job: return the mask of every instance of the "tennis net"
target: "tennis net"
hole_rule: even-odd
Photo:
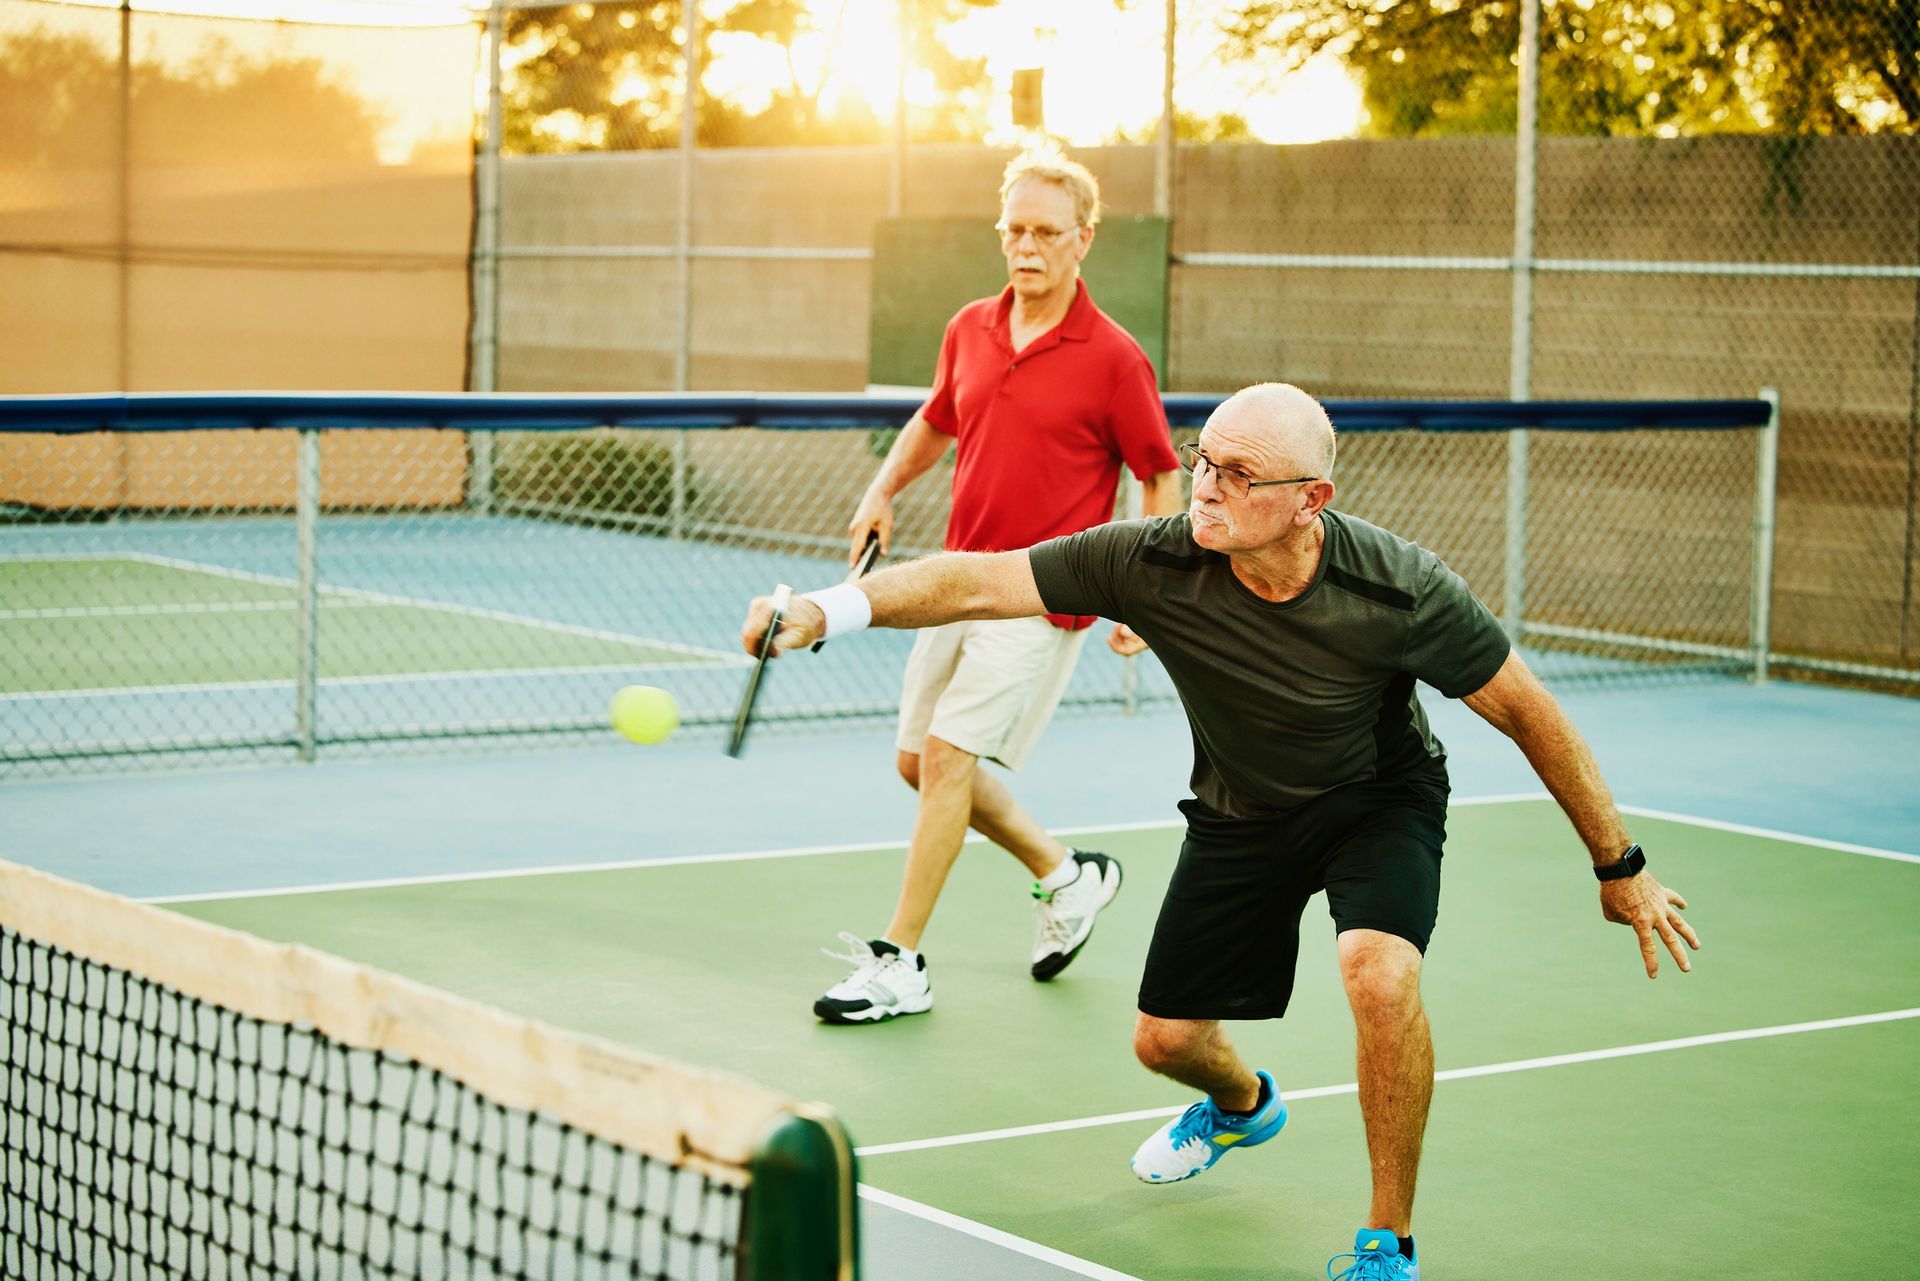
[[[0,861],[0,1274],[10,1278],[486,1278],[809,1281],[855,1277],[854,1163],[845,1134],[830,1113],[721,1074],[690,1069],[542,1026],[299,946],[279,946]]]

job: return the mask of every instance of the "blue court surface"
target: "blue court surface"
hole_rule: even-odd
[[[1127,858],[1130,887],[1074,969],[1044,989],[1026,981],[1024,884],[997,851],[968,851],[925,944],[944,985],[929,1017],[823,1035],[807,1006],[839,973],[814,948],[884,926],[913,809],[885,729],[768,727],[732,762],[709,731],[653,747],[603,747],[10,783],[0,790],[3,856],[268,935],[310,942],[565,1025],[744,1074],[837,1106],[862,1146],[866,1276],[876,1281],[1314,1277],[1364,1213],[1364,1156],[1352,1094],[1351,1031],[1314,917],[1293,1016],[1235,1030],[1294,1100],[1295,1118],[1278,1141],[1175,1188],[1145,1188],[1126,1174],[1125,1155],[1186,1094],[1131,1061],[1131,987],[1173,851],[1190,747],[1178,716],[1062,716],[1012,788],[1047,826]],[[1863,1205],[1896,1238],[1920,1228],[1920,1116],[1901,1080],[1920,1020],[1920,701],[1796,685],[1706,681],[1563,694],[1663,879],[1687,892],[1704,942],[1694,975],[1644,980],[1630,934],[1599,922],[1582,853],[1515,749],[1458,704],[1426,698],[1451,757],[1456,802],[1442,915],[1426,978],[1441,1071],[1416,1223],[1425,1272],[1437,1278],[1526,1274],[1529,1235],[1556,1238],[1551,1275],[1681,1277],[1730,1257],[1742,1276],[1808,1276],[1859,1228],[1842,1207]],[[1620,1187],[1639,1188],[1635,1230],[1656,1247],[1644,1260],[1601,1255],[1614,1236],[1593,1214]],[[1596,1111],[1592,1100],[1624,1093],[1643,1102],[1626,1118]],[[1760,1211],[1786,1185],[1802,1188],[1793,1216]]]

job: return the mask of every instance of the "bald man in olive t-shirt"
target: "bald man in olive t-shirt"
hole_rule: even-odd
[[[1134,629],[1166,665],[1188,715],[1196,752],[1186,837],[1156,925],[1142,982],[1133,1048],[1142,1063],[1207,1095],[1143,1142],[1131,1164],[1143,1182],[1168,1183],[1203,1173],[1228,1152],[1265,1143],[1288,1116],[1271,1074],[1247,1066],[1222,1028],[1223,1020],[1280,1017],[1291,998],[1301,912],[1322,891],[1336,923],[1339,971],[1356,1024],[1360,1102],[1371,1157],[1372,1201],[1343,1275],[1419,1281],[1410,1215],[1433,1078],[1433,1046],[1418,986],[1425,948],[1436,920],[1447,794],[1444,754],[1414,694],[1419,679],[1457,698],[1516,742],[1588,846],[1604,918],[1633,928],[1650,978],[1662,943],[1684,972],[1700,939],[1680,914],[1687,902],[1646,870],[1584,740],[1462,581],[1432,553],[1328,505],[1334,494],[1335,433],[1323,407],[1297,388],[1267,383],[1229,397],[1183,456],[1194,483],[1186,514],[1103,526],[1014,552],[931,557],[796,600],[774,644],[779,654],[870,625],[913,628],[960,619],[1096,612]],[[742,647],[753,653],[769,620],[769,601],[757,598],[742,629]]]

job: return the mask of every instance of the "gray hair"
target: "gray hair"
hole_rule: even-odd
[[[1074,201],[1076,224],[1090,228],[1097,225],[1101,210],[1098,182],[1085,166],[1067,157],[1063,149],[1056,142],[1048,141],[1033,146],[1010,161],[1005,170],[999,193],[1003,206],[1015,186],[1024,179],[1033,179],[1054,184],[1067,192]]]

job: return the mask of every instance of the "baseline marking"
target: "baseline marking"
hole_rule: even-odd
[[[1637,1056],[1674,1050],[1845,1028],[1920,1018],[1920,1007],[1871,1014],[1739,1030],[1440,1071],[1433,1076],[1436,1082],[1467,1079]],[[966,1145],[1169,1117],[1186,1110],[1182,1105],[1122,1113],[857,1148],[856,1155],[864,1157]],[[1357,1093],[1357,1083],[1283,1091],[1283,1097],[1290,1101]]]

